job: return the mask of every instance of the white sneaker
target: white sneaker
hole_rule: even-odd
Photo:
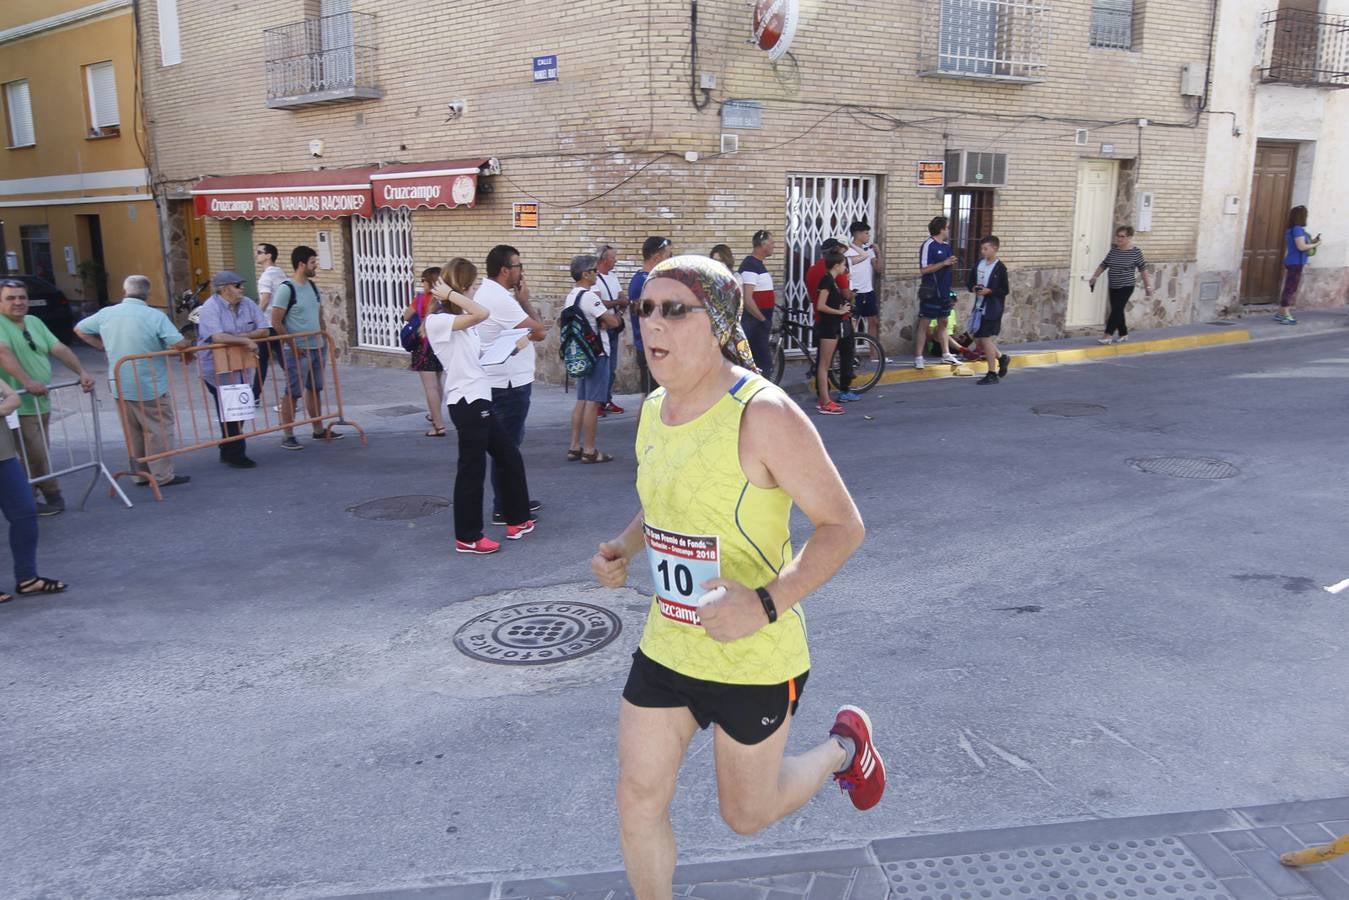
[[[1097,340],[1097,343],[1103,345],[1109,345],[1115,343],[1115,339],[1110,336],[1107,336]]]
[[[960,364],[960,360],[952,354],[948,353],[942,355],[942,361],[952,365],[956,365]]]
[[[920,355],[915,357],[914,362],[914,368],[920,370],[925,368],[925,362],[924,357]]]
[[[1115,339],[1115,343],[1123,343],[1128,341],[1128,335],[1123,335],[1125,336],[1120,336]]]

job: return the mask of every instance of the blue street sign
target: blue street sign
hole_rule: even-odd
[[[538,56],[533,58],[533,82],[557,81],[558,77],[558,59],[556,55]]]

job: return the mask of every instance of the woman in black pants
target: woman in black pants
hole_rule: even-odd
[[[1089,280],[1089,289],[1094,291],[1096,282],[1100,275],[1108,270],[1109,310],[1103,337],[1097,341],[1102,344],[1121,343],[1127,341],[1128,330],[1125,318],[1125,307],[1135,288],[1136,272],[1141,273],[1146,295],[1150,299],[1153,294],[1147,262],[1141,250],[1133,244],[1134,229],[1130,226],[1119,226],[1115,232],[1113,246]]]
[[[422,331],[445,370],[445,401],[458,437],[458,460],[454,491],[454,513],[457,553],[489,554],[500,550],[500,543],[483,535],[483,499],[487,454],[493,458],[500,476],[502,506],[507,524],[505,538],[514,541],[533,531],[536,523],[529,518],[529,499],[524,463],[518,448],[491,412],[491,385],[479,359],[481,349],[475,326],[489,317],[489,311],[465,294],[477,277],[477,268],[465,258],[455,258],[446,264],[431,291],[438,302],[433,312],[425,318]]]

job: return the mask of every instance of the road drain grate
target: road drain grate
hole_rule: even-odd
[[[400,521],[418,519],[436,515],[450,506],[450,501],[443,497],[428,495],[403,495],[373,500],[351,507],[346,510],[359,518],[380,521]]]
[[[1147,457],[1127,459],[1129,465],[1143,472],[1179,478],[1217,480],[1235,477],[1241,471],[1227,460],[1205,457]]]

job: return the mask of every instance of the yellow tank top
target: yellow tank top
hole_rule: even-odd
[[[750,399],[762,390],[780,390],[761,376],[747,373],[709,410],[689,423],[670,427],[660,420],[665,389],[657,389],[645,402],[636,441],[637,487],[645,519],[646,554],[655,590],[640,646],[647,657],[688,677],[729,684],[778,684],[802,675],[810,666],[804,617],[799,604],[748,637],[729,643],[717,642],[707,635],[697,618],[697,599],[705,593],[699,583],[718,576],[756,588],[768,584],[792,557],[789,522],[792,500],[781,488],[761,489],[748,481],[739,463],[739,436],[742,413]]]

